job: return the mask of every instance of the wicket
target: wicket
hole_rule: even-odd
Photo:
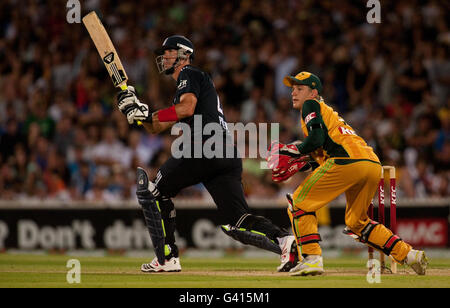
[[[397,231],[396,214],[396,176],[395,167],[391,166],[383,166],[381,170],[381,174],[379,183],[378,194],[378,222],[385,225],[385,181],[385,172],[389,172],[390,196],[390,225],[389,227],[395,235]],[[385,261],[385,257],[384,253],[380,251],[380,264],[382,273],[386,273],[388,269],[386,267]],[[397,273],[397,263],[391,258],[391,262],[390,272],[394,274]],[[372,202],[369,207],[368,214],[371,219],[375,218],[374,217],[374,205]],[[374,255],[374,248],[369,246],[368,250],[369,256],[369,260],[373,259]]]

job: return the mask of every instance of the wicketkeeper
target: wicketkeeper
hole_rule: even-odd
[[[324,273],[323,266],[322,251],[319,243],[321,239],[318,229],[318,224],[315,212],[345,192],[347,202],[345,214],[346,233],[357,239],[362,243],[373,247],[392,257],[397,263],[410,265],[417,274],[425,274],[427,260],[423,251],[415,250],[386,227],[368,217],[368,208],[377,189],[382,168],[379,159],[372,149],[322,98],[322,84],[317,76],[308,72],[301,72],[295,76],[286,76],[283,81],[285,85],[292,88],[292,98],[293,108],[301,111],[301,127],[305,136],[304,141],[290,144],[273,143],[267,160],[273,172],[273,180],[277,182],[284,181],[303,168],[309,168],[307,162],[311,156],[319,166],[301,183],[292,196],[288,196],[289,205],[288,212],[297,242],[303,257],[302,261],[290,271],[291,275],[315,275]]]

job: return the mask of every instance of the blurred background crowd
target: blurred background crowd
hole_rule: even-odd
[[[254,0],[234,1],[193,0],[189,1],[81,0],[82,16],[93,9],[98,12],[115,44],[132,84],[137,88],[140,98],[154,110],[170,105],[176,88],[173,80],[157,73],[153,52],[169,34],[182,34],[191,39],[196,47],[195,65],[210,73],[216,85],[228,122],[280,123],[282,143],[303,139],[299,124],[299,113],[291,108],[290,90],[282,84],[283,76],[305,70],[321,76],[324,87],[324,98],[375,150],[384,164],[396,166],[399,184],[399,198],[445,197],[450,196],[450,2],[413,0],[381,1],[381,24],[369,24],[366,19],[368,10],[365,0],[283,1]],[[144,129],[129,125],[116,106],[116,92],[83,24],[68,24],[66,2],[58,0],[1,0],[0,9],[0,199],[58,199],[62,200],[117,201],[133,198],[136,166],[146,166],[154,176],[158,167],[169,157],[171,142],[175,139],[169,133],[157,136],[145,133]],[[282,196],[286,191],[292,192],[305,175],[299,174],[283,185],[273,184],[269,172],[260,168],[258,159],[245,159],[243,181],[248,197],[267,198]],[[186,198],[203,198],[206,192],[200,185],[183,191],[181,195]]]

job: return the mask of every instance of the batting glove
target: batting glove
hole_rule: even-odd
[[[118,106],[119,110],[127,117],[128,122],[130,125],[137,121],[146,122],[151,122],[151,114],[147,105],[140,102],[137,97],[135,88],[132,86],[128,86],[126,90],[120,91],[117,96]]]

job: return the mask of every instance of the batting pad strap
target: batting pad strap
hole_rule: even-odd
[[[400,237],[396,235],[392,235],[387,241],[384,245],[383,250],[383,251],[386,255],[390,255],[392,251],[392,250],[397,243],[401,241]]]
[[[291,212],[294,219],[295,218],[299,218],[306,215],[311,215],[316,216],[316,213],[314,212],[306,212],[300,209],[299,210],[295,210]]]
[[[367,243],[370,235],[373,230],[379,223],[375,221],[371,220],[370,221],[364,228],[361,232],[361,235],[359,239],[361,243]]]
[[[355,233],[347,227],[344,228],[343,233],[351,237],[357,241],[362,242],[361,239],[359,235]],[[382,247],[380,247],[377,245],[369,241],[363,243],[379,251],[384,251]]]
[[[263,234],[272,241],[276,243],[278,237],[282,237],[288,235],[288,233],[282,230],[271,222],[271,221],[264,217],[250,214],[244,214],[236,223],[235,227],[239,229],[244,229],[248,231],[254,232],[258,232],[261,234]]]
[[[299,240],[302,246],[303,245],[304,245],[312,243],[317,243],[321,241],[321,238],[320,234],[316,233],[318,234],[311,234],[300,237]]]
[[[281,249],[278,244],[275,243],[271,240],[264,234],[260,232],[249,230],[242,228],[238,228],[234,226],[228,225],[222,225],[221,230],[226,234],[236,240],[242,243],[247,245],[251,245],[259,248],[273,252],[277,254],[281,254]]]

